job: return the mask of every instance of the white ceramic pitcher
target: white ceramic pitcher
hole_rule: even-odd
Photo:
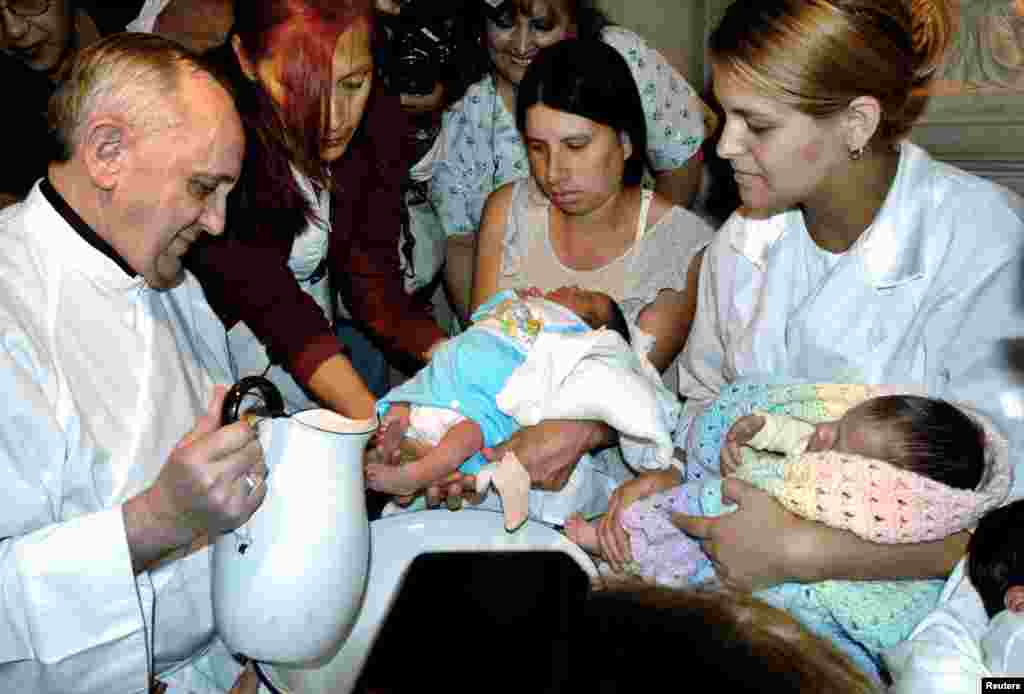
[[[310,409],[285,417],[278,399],[269,410],[279,415],[263,418],[256,424],[268,469],[266,497],[258,510],[243,526],[217,539],[213,559],[213,604],[218,633],[231,651],[257,661],[286,665],[316,666],[334,657],[356,620],[366,587],[371,537],[366,513],[362,453],[377,424],[376,419],[351,420],[325,409]],[[253,385],[251,378],[237,384],[244,388]]]

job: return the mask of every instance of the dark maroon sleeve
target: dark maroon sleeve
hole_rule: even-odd
[[[376,341],[384,350],[400,352],[422,363],[422,355],[436,342],[446,336],[434,320],[429,302],[406,294],[399,261],[402,183],[408,171],[408,150],[404,136],[407,124],[397,96],[378,94],[372,101],[365,117],[368,126],[366,136],[351,153],[342,185],[346,193],[335,196],[333,227],[335,234],[344,236],[345,241],[332,245],[332,250],[345,251],[332,258],[332,269],[347,306],[354,319],[368,327]]]
[[[323,361],[342,351],[341,346],[319,306],[301,288],[287,264],[291,244],[285,239],[280,240],[249,238],[244,243],[236,238],[207,238],[194,246],[189,256],[189,268],[199,279],[210,303],[229,329],[239,321],[243,321],[264,344],[274,362],[283,364],[300,383],[307,384],[312,374]]]

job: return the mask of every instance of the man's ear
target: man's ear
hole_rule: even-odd
[[[1024,585],[1014,585],[1007,589],[1004,601],[1006,609],[1015,613],[1024,613]]]
[[[881,121],[882,111],[881,104],[875,97],[867,96],[860,96],[851,101],[841,117],[846,134],[847,145],[850,150],[863,150],[877,131]]]
[[[256,81],[258,77],[255,66],[250,59],[239,37],[236,33],[231,39],[231,45],[242,71],[250,81]]]
[[[90,123],[81,144],[82,157],[93,181],[101,189],[110,190],[115,187],[125,166],[127,154],[126,129],[125,124],[114,120],[106,119]]]

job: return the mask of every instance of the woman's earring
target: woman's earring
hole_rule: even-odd
[[[849,149],[849,159],[852,161],[857,161],[861,159],[864,151],[864,147],[852,147],[852,145]]]

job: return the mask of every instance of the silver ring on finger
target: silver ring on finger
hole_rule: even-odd
[[[259,485],[259,483],[253,476],[249,474],[245,474],[242,479],[246,483],[247,487],[247,494],[251,495]]]

